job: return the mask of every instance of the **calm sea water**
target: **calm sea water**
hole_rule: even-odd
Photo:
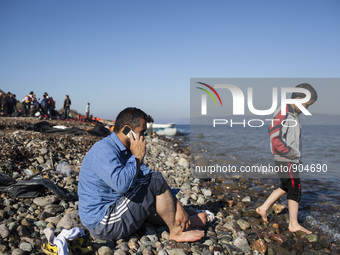
[[[268,127],[255,128],[247,127],[226,127],[221,125],[214,128],[210,126],[193,126],[190,131],[190,135],[193,140],[204,143],[204,148],[207,149],[207,154],[210,159],[219,160],[223,158],[235,161],[238,165],[260,165],[273,164],[273,156],[270,150],[268,130]],[[303,177],[315,179],[328,178],[326,179],[340,178],[338,168],[340,165],[340,126],[304,126],[302,129],[302,152],[303,154],[302,161],[305,166],[302,173]],[[197,139],[198,134],[203,134],[204,138]],[[192,146],[193,151],[198,146]],[[318,170],[317,167],[323,167]]]
[[[324,167],[321,173],[306,171],[301,175],[301,180],[303,192],[300,204],[299,217],[300,222],[307,226],[319,229],[327,233],[335,240],[340,240],[340,145],[340,126],[317,126],[311,125],[302,127],[302,150],[303,154],[302,161],[305,166],[319,165]],[[269,145],[268,127],[257,128],[245,127],[234,128],[218,126],[212,131],[211,127],[204,126],[196,127],[188,125],[177,125],[176,127],[181,135],[177,137],[187,143],[190,139],[183,139],[183,134],[185,138],[195,138],[196,145],[191,142],[191,147],[192,153],[203,153],[206,158],[222,164],[225,162],[231,162],[236,165],[250,165],[273,164],[273,157]],[[196,139],[199,134],[203,134],[204,138]],[[202,147],[196,146],[198,140]],[[278,181],[274,176],[273,182]]]

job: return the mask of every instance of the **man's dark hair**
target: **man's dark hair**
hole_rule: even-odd
[[[146,120],[147,123],[153,122],[153,118],[149,115],[146,114],[146,113],[139,109],[134,107],[128,107],[119,113],[116,119],[114,128],[114,132],[117,133],[126,125],[128,125],[133,129],[137,128],[140,124],[140,120],[141,118],[145,120]]]
[[[315,100],[316,102],[317,98],[317,94],[316,90],[309,84],[307,83],[303,83],[298,85],[295,87],[307,89],[309,92],[310,90],[311,95],[311,99],[309,100]],[[298,97],[300,98],[304,98],[307,96],[303,93],[294,92],[291,97],[292,99],[293,97],[293,99]]]

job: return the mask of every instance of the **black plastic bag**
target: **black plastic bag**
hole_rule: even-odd
[[[44,131],[53,129],[52,125],[48,122],[46,121],[42,121],[34,124],[28,124],[26,128],[28,130],[32,130],[40,132],[46,132]]]
[[[16,180],[11,177],[6,175],[7,174],[0,173],[0,186],[8,186],[13,184],[16,183]]]
[[[45,191],[45,187],[46,188],[54,192],[59,198],[68,200],[73,201],[77,200],[77,195],[70,192],[64,188],[58,186],[50,180],[46,179],[41,176],[36,176],[29,180],[26,180],[21,182],[17,182],[12,178],[4,174],[0,174],[0,191],[3,192],[9,193],[11,196],[19,198],[27,198],[38,197],[41,193]],[[9,181],[11,183],[5,183]]]

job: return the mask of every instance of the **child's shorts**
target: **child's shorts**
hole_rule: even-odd
[[[117,240],[130,235],[139,229],[150,214],[155,211],[154,204],[156,196],[161,194],[164,180],[160,172],[153,172],[137,180],[136,184],[114,204],[108,208],[106,214],[99,224],[94,228],[90,230],[91,234],[96,238],[106,240]]]
[[[276,167],[280,167],[281,171],[277,173],[280,179],[282,185],[279,187],[287,193],[287,199],[290,199],[295,201],[299,203],[301,196],[301,186],[299,176],[299,172],[294,170],[295,168],[296,170],[299,168],[292,166],[294,165],[298,165],[297,163],[289,162],[283,162],[275,161],[275,165]]]

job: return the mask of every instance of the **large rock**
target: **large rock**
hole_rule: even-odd
[[[270,236],[270,239],[275,241],[276,242],[280,245],[283,243],[287,242],[288,241],[286,237],[280,234],[272,234],[274,235]]]
[[[76,227],[83,227],[83,226],[80,220],[79,216],[79,212],[77,209],[66,214],[65,215],[58,223],[57,226],[57,228],[63,228],[70,229]]]
[[[202,192],[205,197],[211,197],[212,195],[212,191],[208,189],[202,189]]]
[[[318,240],[318,236],[315,234],[310,234],[305,236],[308,240],[310,243],[315,242],[319,241]]]
[[[113,255],[114,253],[111,248],[110,248],[106,246],[103,246],[99,248],[98,253],[100,255]]]
[[[167,250],[168,255],[185,255],[190,254],[183,249],[181,249],[175,248],[177,249]]]
[[[128,255],[129,253],[121,249],[118,249],[114,251],[113,255]],[[104,253],[106,254],[102,254],[105,255],[110,255],[110,253]]]
[[[229,220],[228,222],[223,225],[223,227],[232,232],[234,236],[235,234],[235,237],[238,231],[238,228],[236,224],[236,221],[234,220]]]
[[[191,247],[190,244],[186,243],[180,243],[173,241],[175,240],[170,240],[170,241],[166,243],[164,247],[167,252],[169,253],[169,251],[177,251],[181,253],[181,255],[183,251],[184,251],[188,253],[191,251]],[[178,254],[176,253],[171,253],[174,254]]]
[[[31,244],[27,242],[22,242],[21,244],[20,242],[19,248],[24,251],[29,252],[31,252],[33,249]]]
[[[48,150],[45,148],[41,148],[40,151],[41,154],[44,155],[48,153]]]
[[[12,255],[25,255],[26,253],[27,252],[18,248],[16,250],[15,248],[12,252]]]
[[[227,191],[228,190],[239,190],[240,188],[240,186],[236,183],[232,181],[226,181],[225,183],[221,185],[222,188]]]
[[[184,197],[180,199],[181,204],[184,206],[188,206],[190,203],[190,199],[188,197]]]
[[[237,247],[237,246],[229,244],[225,244],[227,245],[225,246],[228,252],[228,254],[239,255],[244,254],[244,252]]]
[[[321,234],[319,238],[319,242],[323,247],[328,249],[331,248],[331,242],[330,238],[326,235],[325,234]]]
[[[184,168],[187,168],[185,169],[189,168],[189,163],[185,158],[181,158],[178,163],[178,164]]]
[[[246,221],[241,219],[237,221],[237,223],[243,231],[245,231],[249,229],[250,228],[250,224]]]
[[[252,250],[254,251],[258,251],[262,254],[265,254],[267,249],[267,247],[265,241],[263,239],[259,239],[255,241],[252,245]]]
[[[286,207],[285,205],[281,204],[275,203],[272,208],[273,208],[273,209],[276,215],[277,214],[278,214],[282,212]]]
[[[247,253],[251,251],[251,249],[246,238],[243,236],[239,236],[237,237],[236,237],[233,244],[245,253]]]
[[[0,227],[0,236],[4,239],[9,237],[10,236],[10,232],[7,226],[5,225],[7,224],[1,224]]]
[[[45,160],[43,156],[39,156],[35,159],[37,160],[39,164],[44,164],[45,162]]]
[[[44,212],[48,213],[52,215],[56,215],[56,214],[64,212],[65,208],[63,206],[59,205],[49,204],[44,207]]]
[[[38,197],[34,199],[33,198],[33,203],[37,205],[42,207],[53,204],[54,203],[57,201],[57,197],[54,195],[50,195],[48,196],[42,197]]]

